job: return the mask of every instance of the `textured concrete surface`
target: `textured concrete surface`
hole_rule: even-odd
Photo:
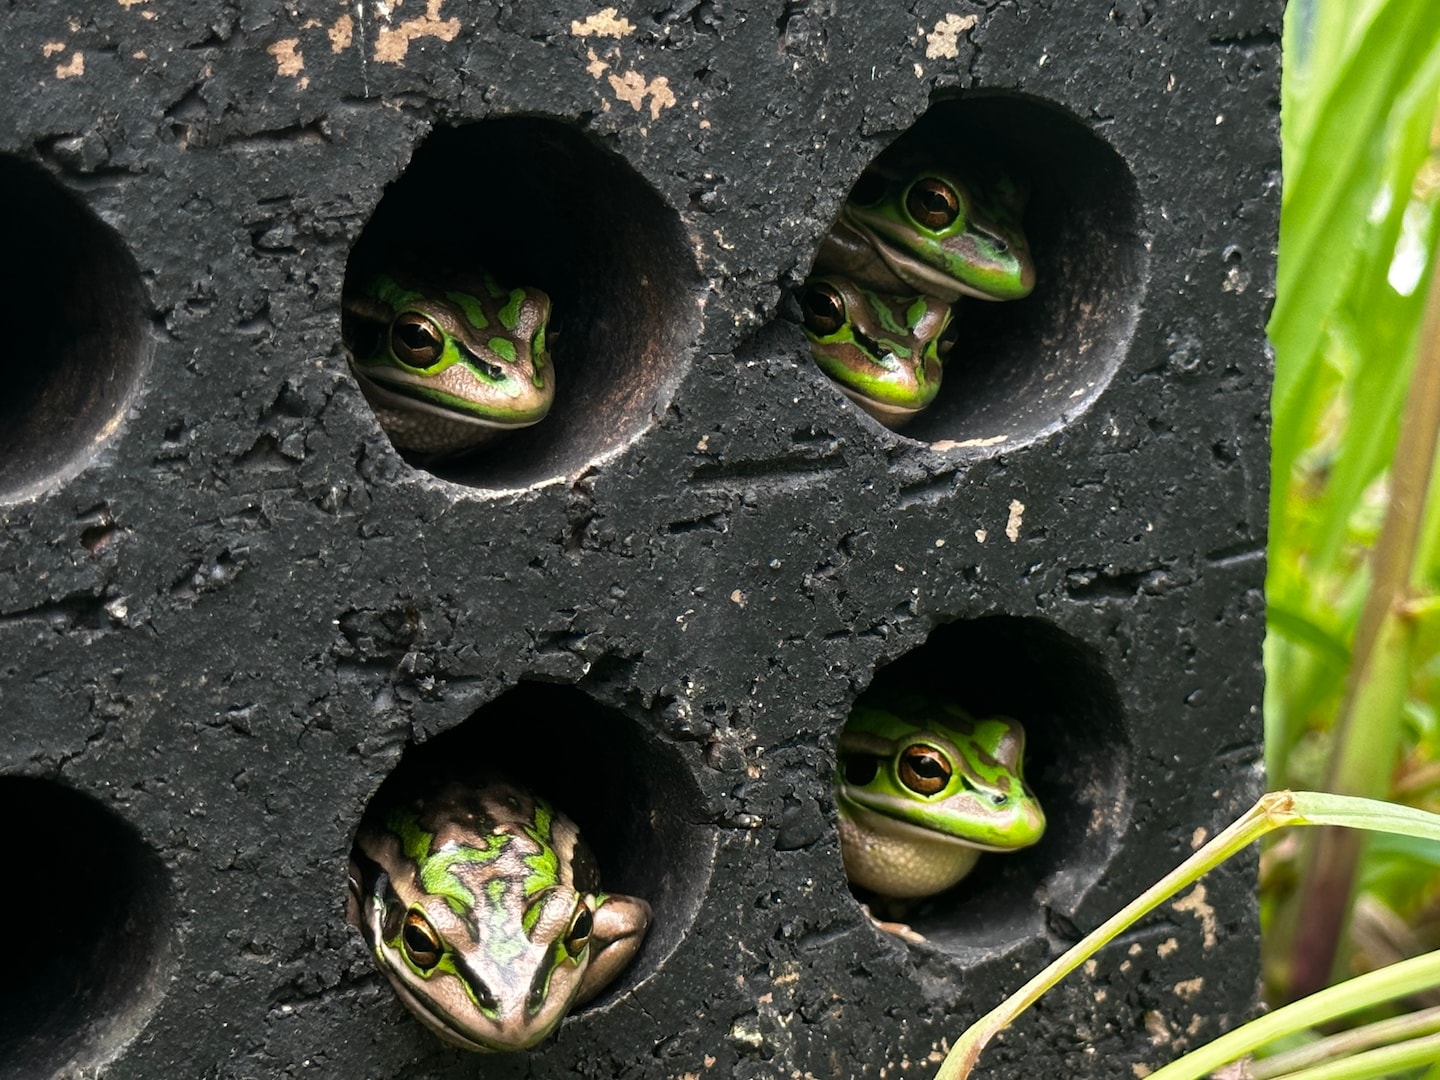
[[[1278,200],[1278,2],[702,3],[610,9],[571,4],[15,2],[0,8],[0,179],[7,244],[0,452],[0,798],[15,829],[4,907],[20,939],[0,1005],[0,1075],[135,1077],[923,1077],[962,1027],[1258,794],[1269,363],[1264,344]],[[650,898],[657,924],[632,971],[532,1053],[478,1058],[444,1047],[403,1010],[344,920],[346,854],[362,809],[408,748],[444,736],[446,750],[508,764],[568,808],[593,839],[612,887]],[[904,437],[875,426],[810,363],[790,293],[865,163],[896,139],[973,148],[1029,176],[1040,285],[1028,301],[961,309],[968,326],[934,410]],[[835,741],[848,707],[877,677],[933,684],[1027,723],[1033,782],[1052,820],[1043,844],[980,869],[912,919],[931,944],[910,947],[870,926],[844,883],[829,785]],[[397,457],[350,377],[338,337],[342,282],[401,248],[480,261],[555,296],[559,394],[552,419],[465,467],[434,475]],[[986,1056],[995,1076],[1123,1076],[1215,1033],[1251,1009],[1257,969],[1252,866],[1224,870],[1113,947]]]

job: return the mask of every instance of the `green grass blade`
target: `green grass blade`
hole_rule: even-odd
[[[1280,791],[1266,794],[1242,816],[1023,985],[1003,1003],[974,1022],[955,1043],[937,1071],[935,1080],[966,1080],[988,1041],[1047,991],[1106,944],[1160,904],[1257,839],[1284,825],[1338,825],[1440,840],[1440,815],[1373,800],[1325,793]],[[1367,994],[1382,993],[1376,1000],[1416,992],[1416,987],[1440,986],[1440,952],[1427,956],[1434,967],[1405,968],[1411,961],[1362,976],[1348,984],[1363,1008],[1370,999]],[[1199,1073],[1176,1072],[1165,1080],[1201,1074],[1280,1036],[1315,1026],[1323,1007],[1305,1004],[1327,1000],[1317,995],[1247,1025],[1271,1023],[1260,1040],[1252,1043],[1240,1038],[1230,1040],[1235,1047],[1225,1057],[1197,1059],[1209,1062]],[[1273,1019],[1282,1014],[1298,1019],[1293,1028]],[[1210,1048],[1204,1047],[1181,1060],[1190,1060]]]
[[[1440,1035],[1432,1035],[1356,1054],[1347,1058],[1284,1075],[1276,1080],[1374,1080],[1395,1076],[1398,1071],[1440,1061]]]
[[[1287,182],[1283,201],[1276,301],[1268,328],[1277,353],[1273,401],[1273,447],[1272,514],[1278,520],[1288,493],[1290,469],[1307,440],[1301,421],[1316,414],[1314,405],[1300,392],[1314,385],[1312,368],[1322,363],[1320,348],[1340,299],[1351,283],[1357,252],[1365,249],[1370,215],[1378,194],[1373,159],[1382,153],[1392,103],[1401,97],[1416,72],[1424,69],[1440,37],[1440,20],[1435,19],[1433,0],[1386,0],[1374,6],[1368,24],[1330,27],[1325,33],[1346,33],[1353,45],[1334,69],[1336,75],[1316,98],[1312,120],[1302,126],[1303,139],[1285,139]],[[1319,75],[1312,71],[1313,86],[1320,86]]]
[[[1342,1016],[1403,997],[1440,987],[1440,950],[1396,963],[1325,989],[1274,1011],[1226,1034],[1150,1074],[1149,1080],[1195,1080],[1281,1037],[1320,1026]],[[1432,1059],[1422,1057],[1418,1064]]]
[[[1326,1063],[1345,1055],[1428,1035],[1440,1034],[1440,1006],[1379,1021],[1316,1040],[1306,1045],[1252,1062],[1249,1066],[1249,1080],[1276,1080],[1301,1069]]]
[[[1296,820],[1286,823],[1340,826],[1440,841],[1440,815],[1416,808],[1389,803],[1373,799],[1322,792],[1303,791],[1291,793],[1291,812]]]

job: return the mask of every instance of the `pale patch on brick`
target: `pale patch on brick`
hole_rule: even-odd
[[[583,20],[572,21],[570,31],[573,36],[586,37],[592,36],[621,38],[635,31],[635,26],[626,19],[617,15],[617,8],[607,7]]]
[[[648,82],[639,72],[632,70],[619,75],[609,75],[608,80],[617,99],[627,103],[637,112],[641,109],[647,95],[650,99],[649,110],[652,120],[658,119],[662,109],[676,105],[676,98],[668,85],[668,81],[663,75]]]
[[[440,10],[444,0],[427,0],[426,14],[380,30],[377,34],[373,58],[378,62],[399,64],[403,62],[411,41],[425,37],[433,37],[446,42],[453,41],[461,29],[457,18],[440,19]]]
[[[299,51],[299,38],[280,39],[267,47],[267,52],[275,58],[278,75],[285,77],[298,77],[304,69],[303,54]]]
[[[974,15],[961,16],[953,13],[946,15],[937,22],[933,30],[926,35],[925,55],[927,59],[955,59],[958,55],[958,39],[960,34],[968,31],[978,23],[978,16]]]
[[[1218,921],[1213,908],[1207,903],[1205,885],[1197,884],[1191,893],[1172,904],[1175,911],[1193,913],[1201,922],[1204,948],[1208,950],[1216,945],[1218,937]]]
[[[332,52],[339,53],[350,46],[353,39],[354,23],[352,17],[348,14],[340,16],[327,32],[331,44]]]
[[[1018,540],[1025,509],[1025,505],[1018,500],[1012,500],[1009,505],[1009,510],[1005,533],[1007,537],[1012,543]]]
[[[1188,1001],[1192,999],[1202,991],[1204,986],[1203,976],[1179,982],[1173,987],[1173,992],[1183,1000]]]

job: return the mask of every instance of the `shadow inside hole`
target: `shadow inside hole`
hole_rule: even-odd
[[[11,208],[6,217],[7,258],[0,272],[0,320],[11,329],[11,341],[0,357],[0,375],[7,389],[0,401],[0,501],[18,501],[77,474],[114,430],[140,380],[150,352],[144,326],[146,303],[135,262],[116,234],[42,169],[0,154],[0,203]]]
[[[703,795],[675,752],[622,713],[605,707],[573,687],[525,682],[486,705],[453,730],[405,751],[400,763],[382,785],[366,812],[368,816],[427,793],[448,779],[472,779],[496,771],[540,795],[573,820],[596,857],[604,891],[641,897],[652,907],[652,923],[636,959],[602,995],[576,1012],[610,1000],[618,990],[632,988],[655,970],[678,945],[695,917],[713,866],[716,842],[713,827],[704,824]]]
[[[127,824],[96,802],[52,782],[28,778],[0,777],[0,816],[20,827],[25,851],[44,860],[7,888],[0,900],[0,916],[12,929],[9,975],[0,991],[0,1077],[29,1079],[56,1074],[60,1068],[88,1070],[112,1058],[140,1031],[161,995],[170,952],[172,917],[167,876],[159,859]]]
[[[1113,857],[1130,817],[1127,795],[1129,747],[1116,688],[1093,651],[1042,619],[993,616],[941,626],[920,646],[877,671],[868,693],[918,690],[931,697],[954,701],[978,718],[1002,714],[1020,721],[1026,731],[1025,779],[1047,815],[1046,832],[1038,844],[1014,852],[984,854],[969,875],[950,890],[891,911],[941,950],[970,957],[1002,949],[1044,931],[1045,909],[1071,915]],[[878,909],[883,915],[891,904],[882,900]],[[855,890],[864,902],[874,898]]]
[[[992,453],[1025,444],[1072,421],[1099,395],[1121,362],[1134,331],[1146,283],[1146,261],[1138,192],[1130,171],[1119,156],[1076,117],[1047,102],[1008,93],[974,92],[938,101],[876,159],[993,164],[1031,189],[1022,224],[1036,264],[1036,287],[1026,299],[994,302],[964,297],[953,307],[959,336],[945,364],[942,386],[935,402],[901,430],[904,436],[923,441],[974,442],[974,452]]]
[[[698,272],[677,215],[625,161],[571,127],[553,120],[526,117],[489,120],[461,127],[438,129],[417,149],[409,166],[389,187],[354,248],[347,265],[346,290],[359,290],[372,275],[399,272],[443,281],[444,270],[488,270],[505,287],[535,286],[551,296],[552,312],[547,337],[556,380],[554,403],[545,419],[445,463],[412,462],[447,479],[477,486],[514,488],[580,472],[596,458],[621,448],[640,435],[666,406],[698,323]]]

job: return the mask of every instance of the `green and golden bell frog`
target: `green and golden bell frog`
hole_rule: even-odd
[[[941,383],[942,363],[954,342],[949,305],[928,296],[893,297],[876,294],[842,277],[823,276],[810,278],[799,293],[804,327],[815,362],[858,405],[885,426],[898,429],[933,401]]]
[[[457,454],[483,444],[504,433],[535,424],[546,416],[555,395],[554,377],[545,341],[551,302],[546,294],[535,288],[504,288],[488,275],[448,278],[444,287],[374,276],[360,291],[344,294],[342,333],[354,375],[386,433],[398,449],[436,458]]]
[[[857,705],[848,718],[839,741],[836,780],[840,839],[845,872],[852,883],[888,898],[919,898],[947,889],[968,874],[983,851],[1013,851],[1038,842],[1046,826],[1042,809],[1022,778],[1025,735],[1019,722],[1003,717],[976,719],[957,705],[917,696],[880,699],[880,706]]]
[[[815,260],[814,272],[847,277],[861,286],[888,295],[926,294],[952,304],[963,295],[988,300],[1012,300],[1027,297],[1035,285],[1035,269],[1021,221],[1028,192],[1007,176],[926,165],[898,169],[877,163],[863,174],[850,193]]]
[[[544,1040],[573,1006],[587,1001],[614,980],[637,953],[652,916],[645,900],[599,891],[595,862],[573,822],[542,799],[507,781],[487,780],[474,785],[448,781],[429,797],[365,815],[351,855],[349,915],[400,999],[429,1028],[450,1044],[476,1051],[520,1050]]]

